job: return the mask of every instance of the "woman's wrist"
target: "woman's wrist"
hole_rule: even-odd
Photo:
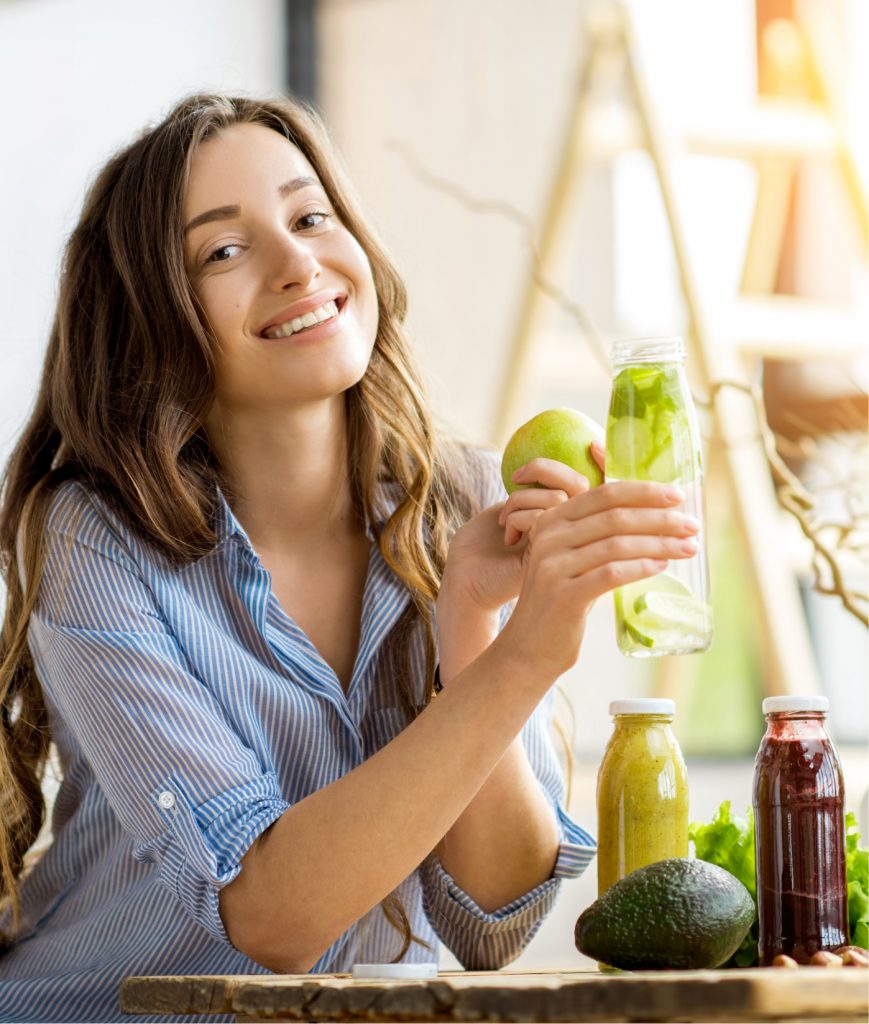
[[[489,610],[481,608],[475,600],[461,588],[452,585],[445,577],[436,604],[436,621],[440,661],[440,680],[444,686],[485,650],[499,634],[499,609]]]

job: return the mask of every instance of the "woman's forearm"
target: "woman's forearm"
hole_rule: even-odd
[[[306,972],[348,927],[409,876],[454,825],[504,756],[553,679],[532,678],[532,664],[524,665],[511,644],[495,642],[393,741],[360,766],[287,810],[244,856],[240,875],[221,892],[220,909],[230,938],[237,947],[263,965],[281,972]],[[462,849],[481,824],[475,817],[456,849]]]
[[[517,736],[469,804],[439,844],[437,852],[444,868],[484,911],[493,912],[551,877],[558,851],[558,834],[554,811],[545,796],[527,758],[521,738]],[[499,616],[481,614],[460,600],[450,599],[448,595],[438,608],[442,682],[447,689],[459,674],[491,644],[497,634]]]

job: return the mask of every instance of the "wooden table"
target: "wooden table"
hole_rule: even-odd
[[[137,977],[125,979],[120,992],[123,1012],[167,1015],[235,1013],[239,1020],[354,1022],[513,1022],[706,1021],[868,1021],[867,972],[856,968],[829,969],[804,967],[797,970],[773,969],[617,973],[559,970],[535,972],[443,972],[435,979],[407,981],[355,980],[348,975],[303,975]]]

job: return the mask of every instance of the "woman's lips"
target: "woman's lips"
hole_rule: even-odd
[[[263,337],[270,340],[288,337],[316,326],[338,316],[339,312],[336,301],[330,301],[299,316],[291,318],[283,323],[268,328],[261,333]]]
[[[319,311],[330,303],[334,303],[339,314],[347,298],[346,293],[328,291],[323,291],[295,303],[258,328],[255,333],[261,337],[271,337],[274,329],[283,328],[289,323],[301,322],[294,330],[302,330],[306,326],[312,326],[309,315],[318,312],[317,322],[321,322]],[[305,317],[309,318],[305,324]]]

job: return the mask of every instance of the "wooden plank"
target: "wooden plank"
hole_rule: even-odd
[[[770,295],[765,297],[743,296],[726,311],[720,311],[722,326],[720,334],[730,345],[739,348],[743,354],[790,360],[812,358],[829,359],[856,358],[869,352],[869,317],[865,311],[839,307],[786,295]]]
[[[682,139],[685,148],[692,153],[737,159],[766,156],[796,158],[836,158],[842,145],[841,135],[826,108],[816,103],[766,98],[759,100],[756,106],[729,118],[725,112],[709,119],[708,123],[687,128]]]
[[[413,981],[354,980],[349,975],[170,977],[128,978],[121,987],[121,1006],[124,1013],[171,1014],[235,1013],[242,1017],[311,1021],[359,1022],[436,1021],[574,1022],[630,1020],[656,1021],[763,1021],[787,1018],[831,1021],[866,1020],[869,1007],[865,972],[853,968],[836,971],[808,968],[791,971],[754,968],[746,970],[618,973],[556,971],[540,972],[444,972],[436,979]]]

